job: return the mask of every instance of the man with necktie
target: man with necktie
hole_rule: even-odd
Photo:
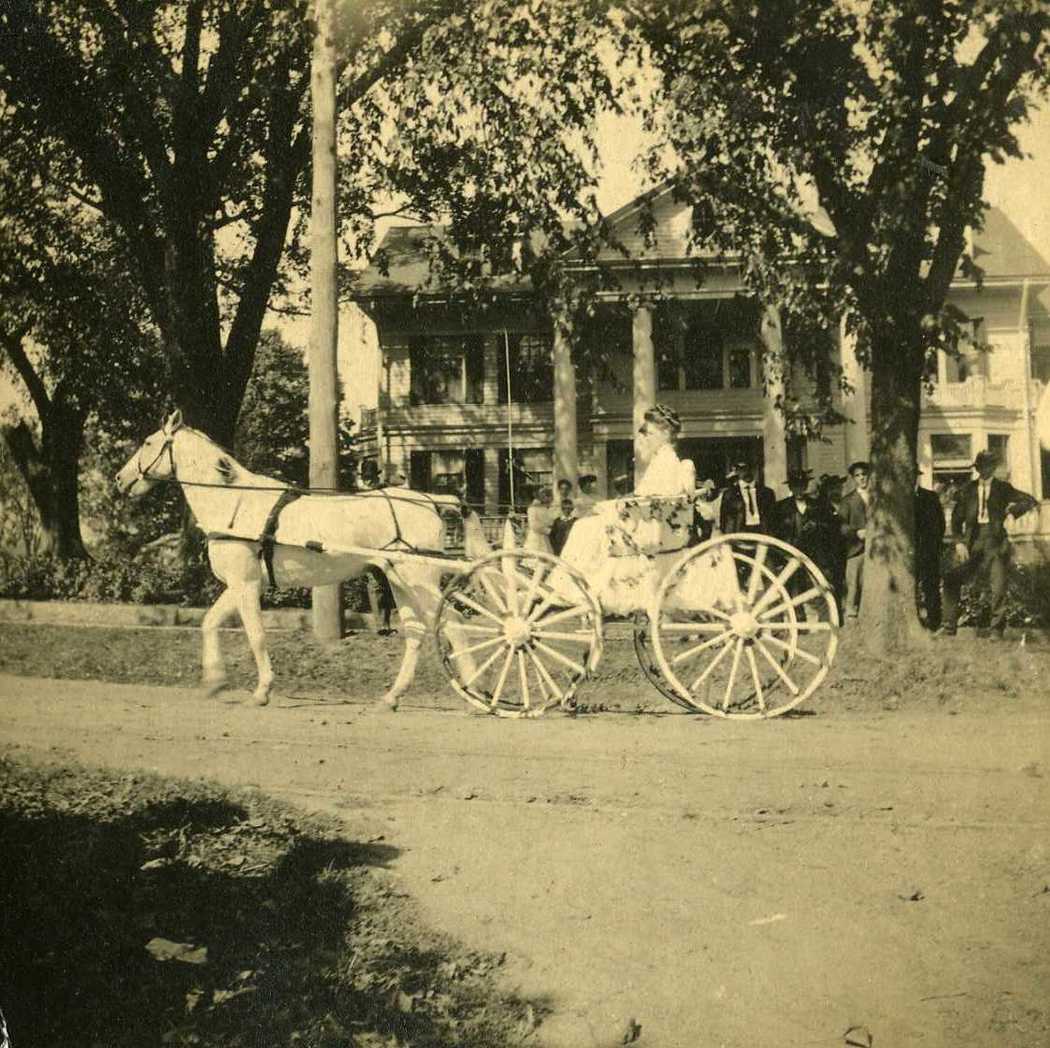
[[[863,572],[865,556],[867,515],[870,496],[869,485],[870,466],[866,461],[856,461],[849,466],[848,472],[854,486],[853,490],[842,499],[838,510],[841,521],[841,533],[846,545],[845,581],[846,585],[845,617],[848,621],[858,618],[863,585]]]
[[[993,475],[999,462],[993,452],[981,451],[973,464],[979,476],[965,484],[959,493],[952,511],[952,534],[956,542],[956,553],[959,563],[944,575],[944,634],[955,635],[957,628],[958,606],[962,585],[979,575],[986,577],[990,604],[990,630],[1001,639],[1005,626],[1005,599],[1011,548],[1005,522],[1007,516],[1017,518],[1038,507],[1037,500]]]
[[[734,533],[752,533],[773,534],[776,497],[772,490],[757,481],[755,464],[749,460],[742,460],[736,464],[736,478],[726,489],[722,497],[720,512],[720,528],[723,534]]]

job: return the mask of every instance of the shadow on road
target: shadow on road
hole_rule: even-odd
[[[384,1044],[391,1035],[418,1045],[446,1046],[491,1043],[494,1028],[516,1023],[530,1005],[497,997],[488,978],[500,961],[475,955],[411,929],[402,898],[368,870],[386,865],[399,852],[381,841],[348,842],[331,835],[323,824],[258,798],[242,804],[215,787],[139,776],[120,777],[70,768],[41,769],[0,758],[0,1001],[15,1045],[223,1045],[348,1044],[367,1034]],[[484,1002],[470,982],[482,976],[494,1002]]]

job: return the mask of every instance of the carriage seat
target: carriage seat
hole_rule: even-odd
[[[689,544],[694,516],[693,498],[686,495],[674,496],[628,496],[601,502],[595,506],[595,512],[605,523],[606,554],[611,557],[648,556],[679,551]]]

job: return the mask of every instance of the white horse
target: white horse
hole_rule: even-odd
[[[199,526],[208,535],[208,556],[213,573],[227,586],[202,620],[204,685],[214,695],[226,684],[219,640],[218,627],[235,611],[239,611],[257,665],[258,682],[252,699],[260,707],[268,702],[274,680],[262,620],[260,598],[269,577],[263,556],[263,531],[272,532],[272,571],[280,586],[310,587],[334,584],[362,574],[372,563],[385,570],[397,602],[401,627],[405,635],[404,657],[395,680],[383,700],[393,710],[414,678],[421,642],[429,629],[441,597],[441,575],[456,566],[410,556],[384,556],[384,551],[441,551],[443,544],[443,513],[460,514],[462,507],[454,496],[433,496],[399,488],[344,495],[302,495],[286,502],[294,489],[279,481],[248,471],[203,433],[184,425],[179,410],[148,438],[116,476],[121,492],[141,497],[160,481],[178,482]],[[479,520],[468,512],[463,514],[468,553],[484,540]]]

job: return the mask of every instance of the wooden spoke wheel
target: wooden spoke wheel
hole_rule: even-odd
[[[683,703],[714,716],[745,719],[773,717],[790,711],[815,691],[830,669],[838,644],[839,617],[835,595],[822,573],[809,558],[785,542],[764,535],[732,534],[707,542],[689,551],[667,574],[658,592],[650,627],[652,652],[661,677]]]
[[[632,628],[635,653],[640,669],[649,682],[666,698],[687,710],[696,713],[696,707],[682,698],[663,675],[653,650],[651,625],[648,615],[644,612],[637,612],[634,618]]]
[[[442,662],[454,689],[470,704],[488,713],[508,717],[538,717],[553,706],[572,708],[577,689],[595,669],[603,652],[602,609],[580,573],[550,554],[519,549],[497,551],[482,558],[446,584],[434,627]]]

